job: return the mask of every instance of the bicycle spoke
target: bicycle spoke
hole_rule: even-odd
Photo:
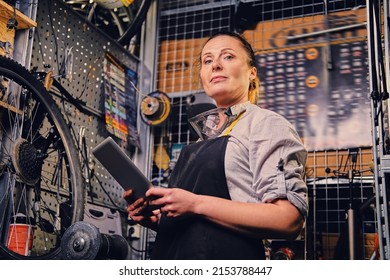
[[[81,169],[77,152],[66,124],[54,101],[36,78],[23,67],[9,59],[0,56],[0,230],[0,257],[21,259],[26,258],[37,258],[42,259],[59,257],[60,249],[60,240],[65,230],[74,222],[83,219],[83,198]],[[22,237],[22,229],[28,229],[30,240],[22,246],[18,243]]]

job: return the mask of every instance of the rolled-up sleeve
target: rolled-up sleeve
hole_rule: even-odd
[[[270,115],[264,119],[261,123],[252,127],[249,139],[249,160],[250,166],[253,176],[253,186],[257,197],[264,203],[271,202],[277,199],[288,199],[301,213],[306,219],[308,212],[307,187],[304,178],[305,165],[307,156],[307,152],[292,125],[285,119],[277,115]]]

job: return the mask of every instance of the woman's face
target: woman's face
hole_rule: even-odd
[[[256,77],[256,68],[248,65],[248,56],[241,43],[238,39],[226,35],[222,35],[212,39],[204,45],[201,55],[201,61],[200,78],[206,94],[215,100],[218,107],[225,107],[244,102],[248,100],[248,91],[250,81]]]

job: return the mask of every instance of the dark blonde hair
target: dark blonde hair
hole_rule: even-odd
[[[201,64],[201,53],[205,45],[211,40],[217,37],[222,36],[229,36],[236,39],[240,41],[242,46],[247,54],[248,58],[248,65],[251,67],[256,67],[256,60],[254,52],[249,42],[244,38],[240,34],[228,31],[221,31],[214,34],[205,41],[202,47],[197,59],[194,64],[199,75],[200,72]],[[249,101],[253,104],[257,103],[259,97],[260,87],[260,81],[257,75],[256,78],[250,81],[248,92],[248,97]]]

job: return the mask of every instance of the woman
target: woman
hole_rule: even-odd
[[[200,80],[207,95],[214,99],[218,108],[210,115],[204,113],[191,121],[203,140],[185,147],[182,151],[171,176],[168,188],[149,188],[145,198],[131,203],[131,190],[123,195],[130,204],[128,208],[129,215],[134,221],[158,231],[152,254],[152,259],[265,259],[262,239],[294,239],[300,233],[307,215],[307,188],[303,180],[305,162],[307,153],[291,124],[278,114],[256,106],[259,85],[253,50],[247,41],[235,33],[223,32],[210,37],[203,47],[199,58],[200,68]],[[161,208],[149,216],[144,210],[148,204]]]

